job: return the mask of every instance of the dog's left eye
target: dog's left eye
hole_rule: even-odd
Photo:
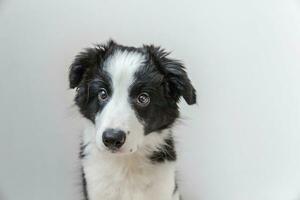
[[[142,106],[143,107],[147,106],[150,102],[150,97],[148,93],[144,92],[139,95],[138,96],[136,100],[138,105]]]
[[[108,98],[108,94],[106,90],[107,89],[101,88],[98,94],[98,97],[100,101],[106,101]]]

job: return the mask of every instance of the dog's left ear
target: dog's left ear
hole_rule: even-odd
[[[146,46],[145,44],[144,48],[146,48],[152,61],[157,66],[159,71],[164,74],[168,90],[169,95],[174,98],[177,103],[182,95],[187,104],[191,105],[196,103],[196,91],[193,86],[186,72],[183,63],[178,60],[167,58],[170,53],[159,47],[152,46]]]

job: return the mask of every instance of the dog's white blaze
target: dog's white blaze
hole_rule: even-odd
[[[97,129],[96,142],[99,149],[102,150],[104,149],[104,145],[102,141],[102,135],[104,130],[109,128],[114,129],[119,129],[127,133],[125,144],[121,147],[120,152],[123,153],[128,153],[136,151],[138,147],[142,142],[144,136],[143,131],[143,127],[137,118],[135,113],[130,104],[129,99],[129,89],[134,80],[134,74],[139,68],[143,63],[145,59],[143,55],[139,53],[135,52],[121,51],[116,51],[104,64],[104,69],[110,76],[112,80],[112,88],[113,92],[111,97],[109,101],[102,111],[96,117],[96,123]]]

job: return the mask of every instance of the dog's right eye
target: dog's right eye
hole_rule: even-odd
[[[98,97],[100,101],[106,101],[108,98],[108,94],[105,88],[101,88],[98,94]]]

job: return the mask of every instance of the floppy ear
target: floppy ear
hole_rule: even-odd
[[[100,66],[101,62],[102,62],[105,51],[109,49],[112,46],[116,44],[113,40],[109,40],[107,44],[101,45],[97,45],[96,44],[94,48],[87,48],[76,56],[75,59],[71,65],[69,71],[69,87],[72,88],[78,87],[80,83],[83,79],[86,73],[94,67]]]
[[[179,60],[168,58],[169,52],[167,52],[159,47],[156,47],[152,45],[150,46],[144,46],[148,51],[151,59],[158,68],[159,71],[163,74],[164,74],[167,84],[169,95],[173,97],[177,103],[179,99],[182,96],[187,103],[187,104],[191,105],[196,103],[196,91],[192,85],[190,79],[189,79],[184,66]]]
[[[86,49],[82,52],[78,54],[75,58],[75,59],[71,65],[69,71],[69,84],[70,88],[73,88],[78,87],[83,78],[85,73],[97,63],[98,63],[100,58],[97,58],[97,55],[99,55],[98,51],[100,51],[96,48],[89,48],[87,49]]]

